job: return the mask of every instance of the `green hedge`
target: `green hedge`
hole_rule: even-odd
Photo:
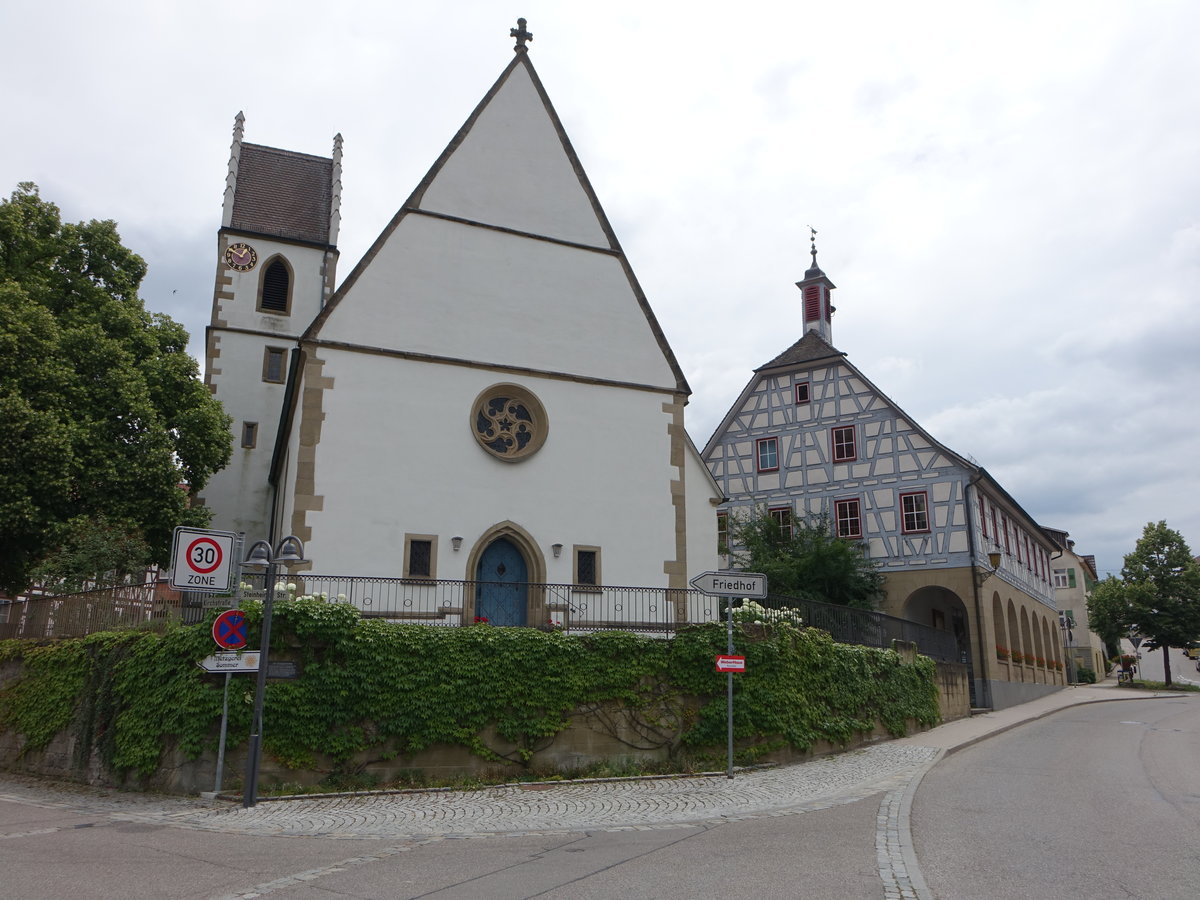
[[[521,628],[400,626],[361,618],[353,607],[303,598],[276,603],[272,653],[301,664],[302,678],[268,683],[264,749],[285,766],[312,769],[320,756],[341,767],[366,753],[382,759],[442,744],[462,745],[486,760],[525,763],[569,724],[572,712],[617,703],[639,718],[640,730],[670,749],[700,755],[715,754],[725,741],[725,675],[715,672],[714,657],[726,649],[724,628],[713,625],[688,628],[669,641],[616,632],[579,636]],[[64,728],[76,732],[80,767],[95,747],[111,770],[149,775],[159,767],[163,749],[171,740],[193,757],[215,746],[224,679],[206,676],[194,663],[213,652],[210,623],[156,633],[139,631],[103,634],[45,644],[23,641],[0,641],[0,662],[21,661],[20,675],[0,690],[0,729],[20,733],[28,749],[42,748]],[[881,723],[894,735],[904,734],[908,719],[929,727],[939,719],[933,662],[924,658],[904,665],[896,652],[836,644],[825,632],[782,626],[735,636],[738,651],[747,657],[747,672],[735,676],[735,733],[750,755],[786,746],[804,751],[819,739],[841,744]],[[236,747],[249,732],[254,680],[239,675],[230,702],[229,744]],[[245,605],[253,642],[262,611],[253,603]],[[498,735],[506,745],[489,746],[488,734]]]

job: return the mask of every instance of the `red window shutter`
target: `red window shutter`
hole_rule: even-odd
[[[820,319],[820,300],[819,287],[814,285],[806,288],[804,298],[804,318],[806,322]]]

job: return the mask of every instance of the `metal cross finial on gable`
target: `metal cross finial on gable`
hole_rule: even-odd
[[[517,23],[517,27],[510,29],[510,36],[516,38],[517,42],[514,47],[514,51],[518,52],[527,51],[526,41],[531,41],[533,37],[532,33],[526,30],[527,19],[522,18],[518,18]]]

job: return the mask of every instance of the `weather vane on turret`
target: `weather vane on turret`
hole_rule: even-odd
[[[810,239],[811,245],[812,267],[817,269],[817,250],[815,244],[815,238],[817,234],[817,230],[810,225],[809,227],[811,234]]]
[[[510,28],[510,36],[516,38],[517,42],[514,48],[514,52],[522,52],[527,51],[526,42],[533,39],[532,33],[526,30],[527,19],[523,18],[518,18],[517,23],[517,28]]]

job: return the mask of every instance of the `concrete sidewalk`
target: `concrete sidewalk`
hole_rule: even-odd
[[[1169,691],[1138,690],[1120,687],[1114,676],[1094,685],[1072,685],[1038,699],[1019,705],[970,717],[941,725],[928,731],[896,740],[898,744],[933,748],[950,753],[964,748],[984,739],[1066,708],[1095,702],[1127,701],[1177,695]]]

